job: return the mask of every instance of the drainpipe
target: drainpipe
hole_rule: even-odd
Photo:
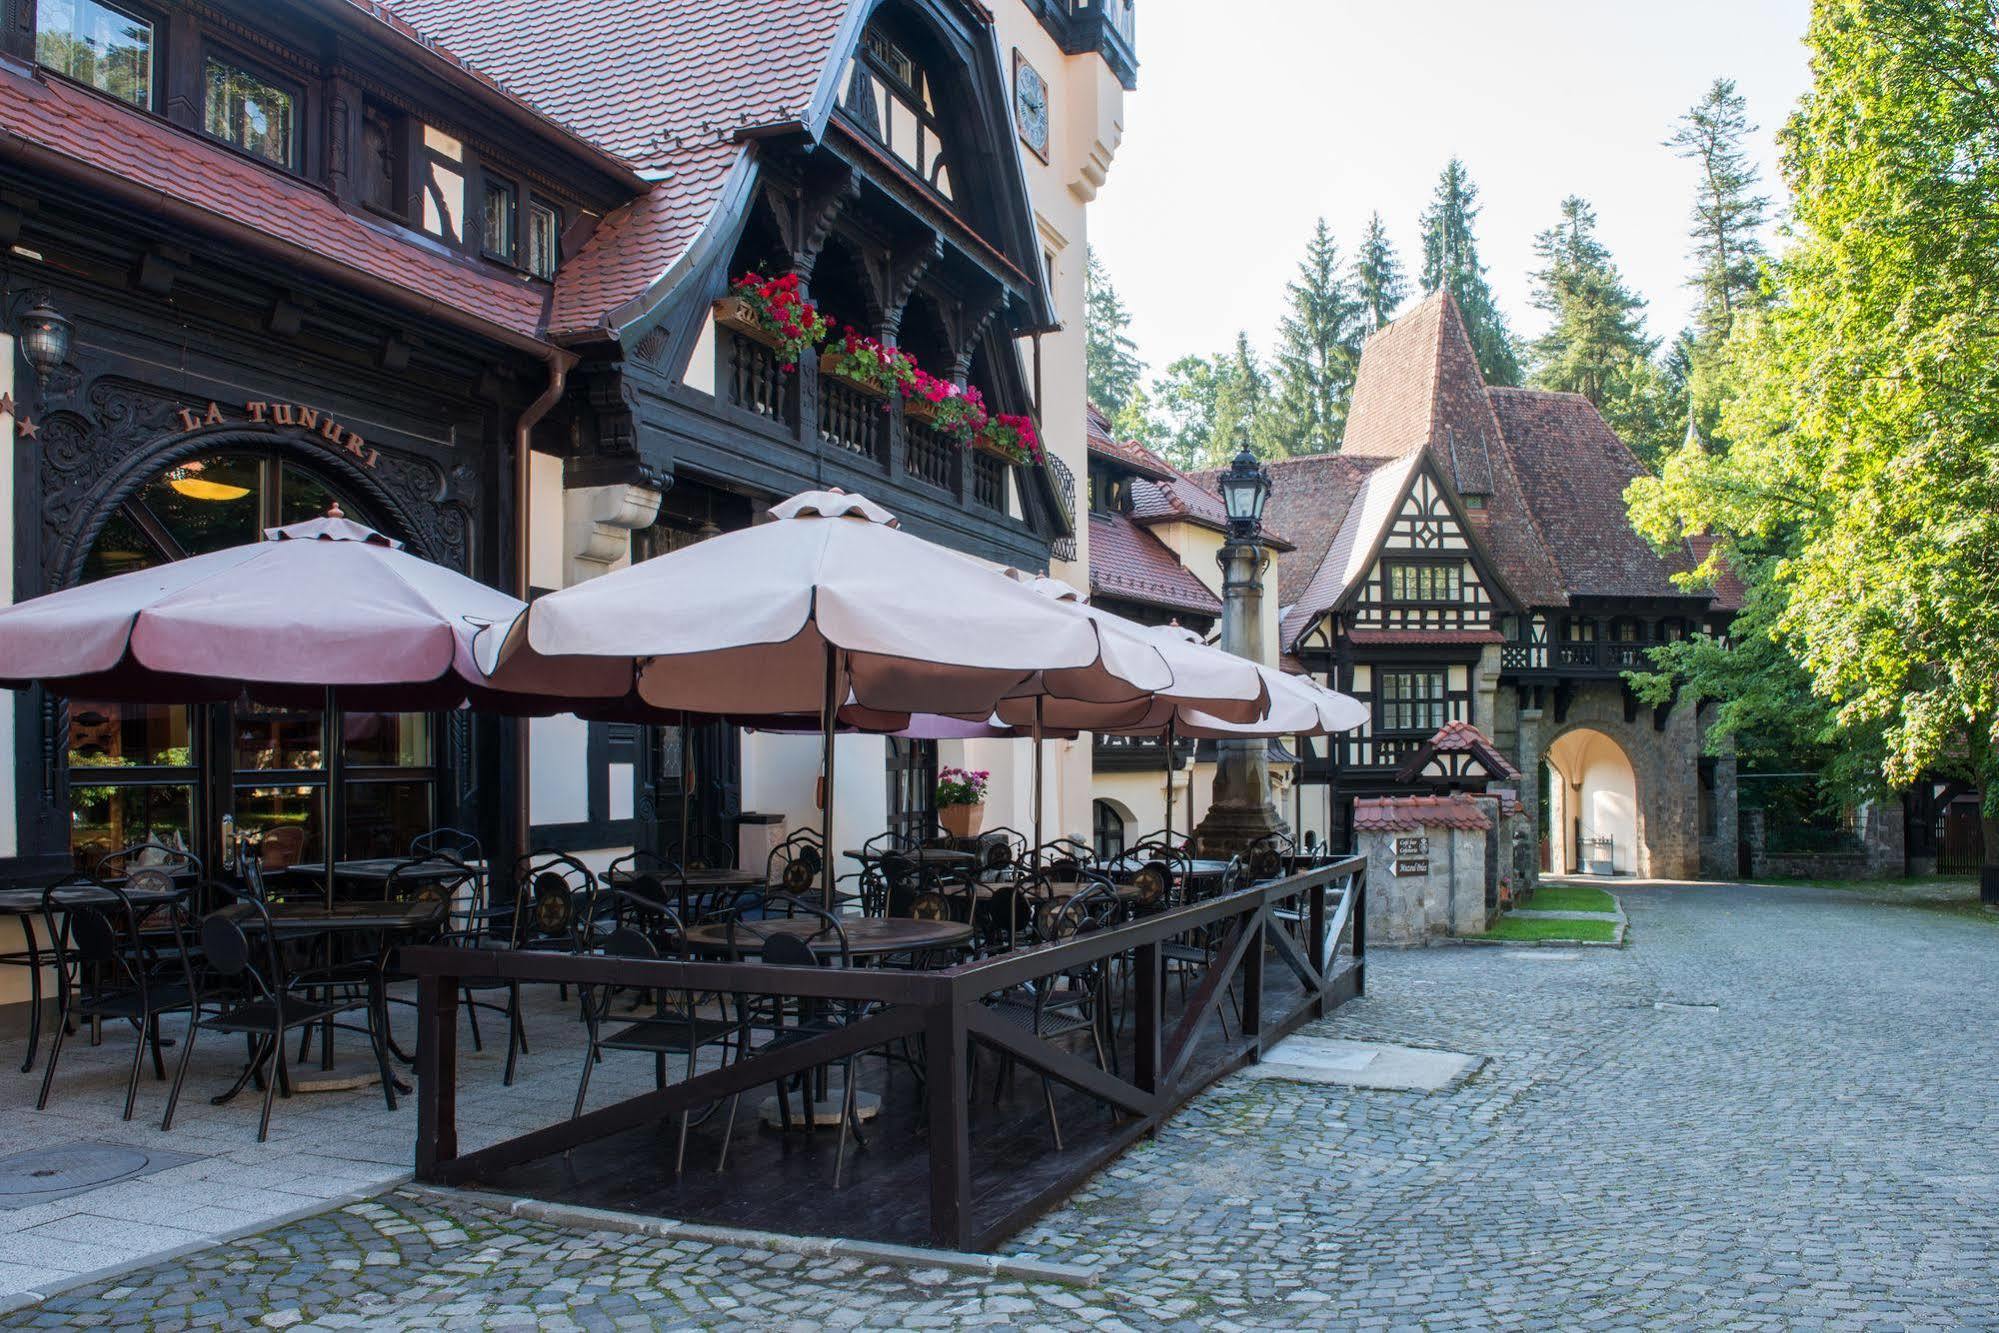
[[[552,349],[544,357],[548,378],[544,390],[518,417],[514,435],[515,465],[516,523],[515,557],[516,571],[514,594],[524,602],[530,595],[531,524],[530,501],[531,465],[531,439],[534,426],[552,409],[565,393],[567,375],[579,359],[573,353]],[[515,857],[525,857],[531,849],[530,768],[530,718],[515,718],[514,755],[515,791],[514,795]]]

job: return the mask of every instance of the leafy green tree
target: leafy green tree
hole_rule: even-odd
[[[1510,386],[1520,384],[1520,366],[1512,337],[1492,295],[1477,249],[1474,227],[1478,214],[1477,192],[1461,160],[1453,157],[1443,170],[1431,203],[1422,215],[1423,259],[1420,282],[1425,295],[1448,289],[1460,308],[1480,369],[1490,384]]]
[[[1684,448],[1630,490],[1634,521],[1655,540],[1712,531],[1770,606],[1760,633],[1791,652],[1829,714],[1839,743],[1865,750],[1878,735],[1883,777],[1896,787],[1933,774],[1964,777],[1984,787],[1988,874],[1999,868],[1999,496],[1999,215],[1990,202],[1999,195],[1999,25],[1993,0],[1815,0],[1808,34],[1815,83],[1781,137],[1796,218],[1767,311],[1736,309],[1726,357],[1733,385],[1722,410],[1730,449]]]
[[[1093,247],[1086,252],[1085,345],[1088,399],[1113,418],[1122,410],[1140,383],[1145,366],[1128,331],[1131,318]]]
[[[1269,380],[1242,332],[1233,347],[1212,357],[1190,356],[1177,359],[1154,384],[1152,392],[1158,424],[1153,436],[1160,454],[1177,467],[1189,471],[1224,466],[1246,442],[1260,457],[1278,456],[1278,444],[1271,429]]]
[[[1349,288],[1342,272],[1339,251],[1323,217],[1317,223],[1294,281],[1287,286],[1289,309],[1281,323],[1274,372],[1275,387],[1268,432],[1278,450],[1287,455],[1330,453],[1338,447],[1352,390],[1360,340],[1364,337],[1363,306]]]
[[[1749,122],[1746,103],[1732,80],[1717,78],[1700,101],[1688,110],[1665,145],[1696,164],[1701,177],[1690,231],[1698,270],[1689,283],[1700,290],[1699,332],[1703,340],[1727,338],[1738,310],[1758,304],[1760,267],[1766,256],[1758,232],[1767,220],[1771,200],[1760,192],[1759,174],[1742,144],[1758,128]]]
[[[1363,336],[1388,324],[1409,292],[1406,275],[1379,212],[1371,215],[1354,260],[1348,284],[1364,310]]]

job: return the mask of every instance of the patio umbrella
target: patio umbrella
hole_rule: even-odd
[[[880,713],[933,713],[987,719],[1003,700],[1047,697],[1133,707],[1172,683],[1173,672],[1151,644],[1107,641],[1095,624],[968,557],[902,532],[892,514],[858,495],[815,490],[772,507],[772,521],[718,536],[541,598],[480,651],[497,687],[511,688],[514,672],[594,659],[623,663],[636,673],[638,697],[650,706],[718,715],[819,713],[826,787],[821,830],[830,845],[836,733],[842,701]],[[823,860],[822,898],[832,901],[832,860]]]
[[[611,703],[631,692],[631,676],[605,663],[577,675],[525,670],[515,677],[521,693],[497,692],[475,664],[472,641],[484,626],[509,623],[523,607],[517,599],[401,549],[401,544],[341,516],[336,506],[325,518],[268,530],[262,540],[54,592],[0,610],[0,685],[16,688],[38,683],[59,694],[134,702],[184,704],[228,702],[245,693],[261,702],[326,708],[330,735],[342,735],[341,711],[420,711],[474,704],[503,711],[555,712],[580,691]],[[339,850],[338,800],[332,800],[328,823],[327,888]],[[329,793],[337,794],[341,775],[339,743],[328,752]]]

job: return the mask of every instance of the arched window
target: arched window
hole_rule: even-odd
[[[151,839],[199,850],[202,830],[229,814],[243,832],[293,825],[304,831],[303,860],[321,858],[327,783],[325,717],[319,709],[268,707],[243,699],[217,709],[115,703],[78,698],[69,703],[71,850],[79,868],[88,869],[107,851]],[[316,518],[337,501],[350,518],[373,523],[365,507],[306,467],[262,453],[225,452],[168,467],[109,515],[86,559],[82,579],[88,582],[258,540],[264,528]],[[431,715],[348,713],[342,723],[347,775],[347,856],[402,855],[416,835],[431,827],[436,773]],[[222,770],[229,775],[227,806],[212,810],[203,774]]]
[[[1108,801],[1098,800],[1093,803],[1093,831],[1096,854],[1100,862],[1112,860],[1122,855],[1125,849],[1125,823],[1117,808]]]
[[[842,107],[851,118],[944,200],[954,199],[950,166],[937,106],[935,81],[904,44],[872,25],[865,32],[858,55],[850,62]]]

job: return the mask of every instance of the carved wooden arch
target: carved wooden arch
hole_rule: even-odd
[[[81,510],[81,514],[48,564],[51,587],[70,587],[80,582],[85,562],[103,528],[121,506],[162,473],[179,464],[219,451],[258,451],[304,465],[335,479],[336,486],[366,503],[389,530],[386,535],[404,542],[413,553],[451,568],[461,564],[440,548],[430,524],[425,523],[371,471],[346,454],[328,448],[316,434],[296,427],[264,427],[233,423],[165,435],[155,446],[130,453],[108,472]]]

